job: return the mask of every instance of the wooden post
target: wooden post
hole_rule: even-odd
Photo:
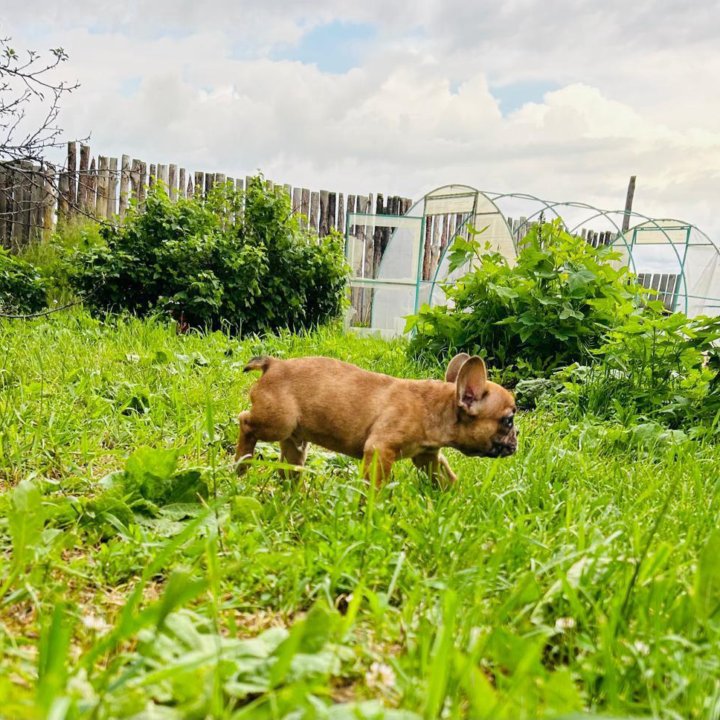
[[[95,212],[97,218],[105,218],[107,214],[108,191],[109,175],[108,158],[105,156],[98,156],[98,179]]]
[[[292,210],[293,214],[301,214],[301,190],[299,187],[295,187],[292,194]]]
[[[356,212],[356,196],[349,194],[347,198],[346,217],[346,227],[347,225],[347,217],[352,213]],[[350,225],[349,230],[350,234],[354,234],[355,230],[354,225]],[[345,231],[343,227],[343,232]]]
[[[169,197],[168,176],[168,166],[165,164],[157,164],[157,179],[158,184],[162,183],[162,188]]]
[[[177,178],[177,165],[172,163],[168,167],[168,191],[169,197],[172,202],[176,202],[178,197]]]
[[[107,194],[107,217],[110,218],[117,214],[117,200],[118,178],[118,159],[113,157],[109,159],[108,185]]]
[[[372,273],[371,277],[375,278],[377,270],[378,270],[382,253],[382,247],[384,232],[385,228],[376,225],[373,237]],[[376,199],[376,205],[375,214],[379,216],[385,213],[383,194],[377,194]]]
[[[30,243],[37,241],[42,240],[44,225],[44,187],[45,179],[43,165],[34,166],[29,175],[31,185],[30,190],[30,214],[28,239]]]
[[[178,178],[178,198],[186,198],[187,189],[186,168],[180,168]]]
[[[149,169],[148,184],[147,182],[148,189],[152,188],[156,184],[157,178],[157,173],[156,164],[151,163]]]
[[[284,184],[283,187],[285,193],[287,194],[291,201],[292,201],[292,189],[291,185],[287,184]]]
[[[130,176],[130,157],[124,153],[121,158],[121,166],[119,198],[119,215],[121,219],[125,216],[128,207]]]
[[[87,214],[89,210],[89,186],[88,175],[90,163],[90,147],[85,144],[81,144],[80,149],[80,159],[78,177],[77,205],[81,213]]]
[[[328,218],[329,214],[328,210],[329,192],[325,190],[321,190],[319,194],[319,223],[318,234],[321,239],[326,236],[329,230],[329,225]]]
[[[87,214],[91,216],[95,216],[95,209],[98,186],[98,175],[96,163],[96,159],[92,157],[88,174],[88,207]]]
[[[336,227],[339,232],[344,235],[345,233],[347,223],[346,222],[346,214],[344,202],[344,197],[343,193],[338,193],[338,201],[337,220]]]
[[[622,226],[622,233],[624,234],[628,231],[632,209],[636,183],[636,176],[631,176],[629,181],[626,198],[625,211]]]
[[[245,208],[245,195],[244,190],[245,186],[245,182],[242,178],[238,178],[235,182],[235,191],[241,193],[240,204],[241,212],[244,212]]]
[[[194,189],[193,182],[191,174],[188,174],[188,179],[186,196],[188,199],[192,199],[194,195]]]
[[[319,225],[320,203],[320,193],[315,191],[310,193],[310,228],[314,234],[319,234]]]
[[[302,188],[300,194],[301,197],[300,202],[300,212],[303,217],[304,215],[303,226],[306,229],[311,227],[310,218],[310,201],[311,195],[310,190],[306,188]]]
[[[206,198],[213,187],[215,183],[215,175],[212,173],[205,173],[205,182],[204,195]]]
[[[433,216],[427,216],[425,224],[425,230],[423,254],[423,271],[422,278],[427,281],[431,280],[431,256],[432,234],[432,224]]]
[[[27,246],[31,239],[32,204],[33,176],[34,164],[29,161],[20,161],[21,199],[21,203],[20,207],[21,211],[19,228],[20,232],[16,237],[15,249],[20,249]]]
[[[75,216],[79,204],[77,194],[77,146],[76,142],[72,141],[67,143],[67,163],[68,183],[67,200],[69,207],[69,213]]]
[[[129,198],[139,199],[140,170],[140,161],[136,159],[133,159],[131,164],[130,179],[130,189]]]
[[[327,224],[328,228],[328,234],[333,229],[337,227],[336,217],[337,211],[337,195],[333,192],[328,192],[328,210],[327,212],[328,216],[328,220]]]
[[[69,193],[69,176],[67,171],[65,168],[60,174],[58,187],[59,193],[58,203],[59,209],[59,216],[62,221],[68,221],[70,216]]]
[[[56,171],[55,166],[49,163],[46,163],[44,174],[43,220],[43,229],[48,233],[52,230],[53,222],[53,215],[55,204],[55,196],[53,187],[53,183]]]
[[[194,174],[194,196],[199,199],[203,198],[205,178],[204,177],[204,173],[197,171]]]

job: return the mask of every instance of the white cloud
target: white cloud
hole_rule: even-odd
[[[720,64],[713,42],[720,28],[714,2],[703,2],[688,12],[668,0],[635,3],[542,3],[520,0],[491,4],[433,0],[393,5],[372,1],[364,4],[315,0],[305,3],[214,2],[99,3],[82,0],[60,11],[55,3],[35,3],[32,15],[18,4],[8,10],[4,32],[35,47],[62,44],[72,56],[64,75],[81,80],[82,89],[65,102],[63,121],[70,137],[91,133],[93,151],[114,155],[125,152],[150,162],[177,162],[187,167],[242,176],[259,168],[277,181],[356,192],[381,191],[413,196],[447,182],[465,182],[485,189],[531,192],[548,198],[581,200],[610,207],[621,206],[628,175],[638,174],[636,209],[651,214],[681,216],[720,236],[714,205],[720,187],[720,99],[713,91]],[[313,65],[270,59],[270,48],[295,45],[310,28],[338,19],[377,25],[377,37],[365,50],[360,66],[342,75],[324,73]],[[506,115],[489,87],[531,80],[558,88]]]

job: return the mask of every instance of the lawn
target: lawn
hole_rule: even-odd
[[[254,377],[241,372],[247,358],[262,353],[289,356],[319,354],[347,359],[369,369],[409,377],[441,376],[442,370],[411,363],[403,343],[347,336],[335,330],[239,340],[222,333],[176,335],[174,327],[153,320],[115,319],[102,323],[79,311],[31,322],[0,324],[0,641],[3,657],[0,679],[0,716],[7,718],[508,718],[579,716],[720,718],[720,614],[719,449],[649,423],[607,424],[588,417],[576,424],[550,408],[520,414],[521,446],[515,457],[502,460],[470,459],[448,451],[460,482],[447,491],[433,485],[408,462],[398,463],[393,480],[377,492],[363,483],[355,461],[313,448],[304,478],[289,482],[278,473],[278,448],[267,444],[248,474],[238,481],[231,468],[236,421]]]

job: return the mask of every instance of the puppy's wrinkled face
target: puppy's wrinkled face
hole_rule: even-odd
[[[500,385],[487,380],[487,371],[483,360],[478,357],[471,357],[464,353],[454,357],[447,368],[446,381],[456,383],[457,419],[454,447],[466,455],[497,458],[512,455],[517,449],[517,430],[514,424],[516,406],[512,394]]]

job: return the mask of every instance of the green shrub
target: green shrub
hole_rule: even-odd
[[[9,254],[5,249],[0,248],[0,311],[7,313],[32,313],[41,310],[46,304],[46,286],[44,280],[33,266],[26,262]]]
[[[616,419],[633,424],[638,418],[653,419],[673,428],[690,428],[696,431],[702,426],[712,429],[716,426],[720,409],[720,392],[718,350],[715,344],[720,338],[720,318],[697,317],[690,319],[679,313],[667,315],[652,311],[658,305],[654,302],[646,312],[630,316],[626,321],[609,332],[606,342],[596,351],[597,363],[591,368],[567,368],[555,376],[564,383],[565,391],[559,397],[564,413],[576,416],[591,413],[599,417]]]
[[[415,331],[410,352],[425,358],[446,357],[460,350],[483,355],[493,366],[529,370],[531,374],[545,374],[553,369],[590,358],[593,349],[601,345],[608,331],[636,312],[645,291],[633,283],[626,268],[616,269],[611,262],[618,257],[607,247],[594,248],[563,230],[560,220],[534,226],[524,240],[515,265],[511,266],[501,254],[483,251],[478,240],[457,239],[451,249],[450,270],[460,268],[474,256],[477,263],[467,274],[444,288],[449,304],[433,307],[423,306],[418,314],[409,318],[408,328]]]
[[[312,327],[339,316],[347,274],[341,238],[336,233],[318,242],[317,237],[302,229],[298,220],[292,215],[289,197],[280,187],[270,191],[261,178],[253,178],[244,197],[229,186],[216,187],[206,199],[181,199],[173,204],[161,187],[151,188],[143,211],[133,207],[122,226],[105,226],[101,231],[105,244],[76,253],[73,285],[85,294],[90,308],[97,311],[125,309],[141,315],[161,311],[199,327],[227,327],[247,333],[285,328],[296,329]]]

